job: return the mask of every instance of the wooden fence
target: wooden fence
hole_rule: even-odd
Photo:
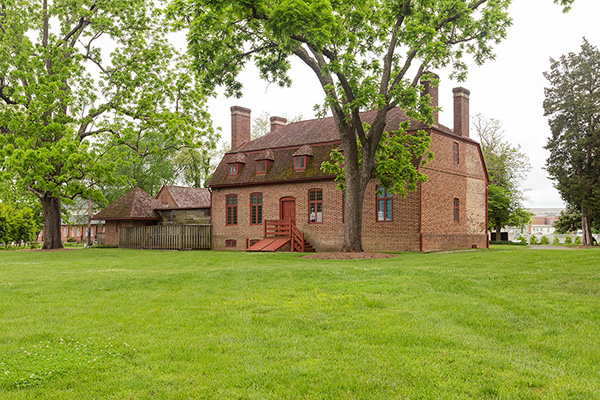
[[[211,225],[154,225],[152,226],[122,227],[119,230],[119,247],[123,248],[144,249],[181,250],[188,250],[211,249]]]

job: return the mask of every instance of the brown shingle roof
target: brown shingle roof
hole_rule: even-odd
[[[340,140],[337,128],[332,117],[301,121],[282,126],[273,132],[269,133],[250,142],[235,151],[237,153],[247,153],[245,152],[267,149],[273,149],[281,147],[301,146],[307,144],[322,143]],[[398,128],[399,124],[407,119],[405,112],[401,109],[397,107],[388,112],[387,117],[386,130],[390,131]],[[377,114],[376,110],[361,112],[361,121],[372,124]],[[412,121],[409,130],[427,129],[427,126],[417,121]],[[436,129],[445,133],[454,134],[449,128],[441,125],[435,125]]]
[[[225,159],[229,156],[226,156],[211,178],[210,186],[234,185],[247,184],[254,184],[266,182],[289,181],[294,181],[310,179],[332,178],[332,176],[323,172],[320,168],[323,161],[329,159],[329,155],[332,149],[338,147],[337,143],[314,146],[314,157],[307,163],[305,171],[299,172],[294,172],[294,161],[293,154],[298,150],[297,148],[275,149],[273,165],[269,168],[265,174],[257,174],[255,164],[257,157],[260,153],[252,153],[248,154],[248,162],[240,171],[237,176],[228,176]]]
[[[311,146],[307,144],[306,144],[296,151],[293,155],[294,157],[299,156],[314,156],[314,152]]]
[[[272,150],[271,149],[268,149],[264,150],[257,155],[256,160],[269,160],[273,161],[274,159],[274,154]]]
[[[205,188],[198,188],[166,185],[162,188],[169,193],[176,204],[177,208],[210,208],[211,204],[211,198],[210,191]],[[164,209],[166,207],[160,207]]]
[[[130,220],[134,219],[151,220],[159,220],[153,209],[162,208],[162,204],[139,187],[135,187],[120,198],[93,216],[92,219],[97,220]]]
[[[265,182],[288,181],[307,179],[318,179],[332,177],[323,173],[320,169],[321,163],[329,158],[330,151],[334,148],[339,148],[340,138],[333,117],[301,121],[282,126],[276,130],[252,141],[233,151],[228,152],[224,157],[210,180],[209,187],[249,184],[256,184]],[[388,112],[386,122],[386,131],[396,130],[402,122],[407,120],[405,112],[399,108],[394,108]],[[265,174],[256,175],[256,160],[262,157],[265,149],[272,149],[274,156],[274,163]],[[312,148],[314,155],[308,164],[306,170],[301,172],[295,172],[293,168],[293,154],[308,153],[308,148]],[[236,176],[228,176],[227,165],[236,162],[243,158],[247,163]],[[361,113],[361,118],[364,123],[372,124],[377,114],[375,110]],[[431,129],[439,132],[457,137],[452,130],[442,125],[436,124]],[[412,120],[409,131],[430,129],[427,125]],[[471,139],[463,138],[465,140],[471,141]]]

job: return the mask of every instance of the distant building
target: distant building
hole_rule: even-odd
[[[564,208],[530,208],[526,210],[534,215],[528,227],[528,233],[538,236],[546,236],[554,234],[555,229],[553,224],[558,218],[561,212],[565,210]]]

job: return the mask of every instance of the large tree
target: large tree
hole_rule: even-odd
[[[524,194],[521,185],[531,167],[528,158],[521,150],[520,146],[512,144],[505,140],[501,122],[495,119],[490,119],[480,114],[475,114],[472,122],[474,130],[479,138],[490,181],[488,188],[488,226],[490,230],[496,229],[496,239],[500,240],[501,229],[507,226],[525,226],[530,220],[530,215],[523,207]]]
[[[4,0],[0,6],[0,149],[0,166],[13,184],[27,189],[38,197],[43,207],[44,221],[44,248],[60,248],[61,202],[66,199],[102,195],[92,189],[100,182],[111,181],[111,172],[119,159],[107,159],[104,141],[110,141],[112,146],[129,145],[135,147],[140,134],[160,138],[148,141],[148,151],[157,154],[162,150],[155,144],[164,141],[197,148],[200,131],[208,117],[202,110],[204,98],[187,66],[191,63],[180,59],[174,48],[168,41],[164,15],[153,0],[53,0]]]
[[[420,99],[421,81],[427,70],[451,66],[457,78],[464,79],[467,69],[465,56],[470,55],[478,65],[493,57],[492,45],[503,39],[511,20],[506,12],[511,0],[346,0],[174,0],[172,10],[182,27],[189,28],[189,47],[195,59],[195,65],[210,87],[225,86],[227,95],[241,95],[242,85],[237,76],[247,62],[253,61],[259,69],[261,77],[285,86],[291,84],[290,58],[295,57],[307,65],[314,73],[326,96],[321,108],[322,114],[331,111],[342,142],[346,197],[343,251],[362,251],[361,231],[363,199],[368,182],[375,176],[384,178],[383,184],[393,192],[402,194],[415,187],[425,179],[412,164],[412,159],[427,154],[428,139],[422,131],[409,139],[399,140],[408,126],[386,126],[386,114],[395,107],[402,107],[410,118],[432,124],[433,118],[428,95]],[[378,110],[372,125],[366,127],[359,112],[368,109]],[[385,175],[378,174],[383,168],[377,161],[385,162]]]
[[[551,59],[551,68],[544,75],[549,82],[549,87],[545,89],[545,97],[544,105],[545,115],[549,117],[549,123],[552,135],[549,139],[546,147],[550,152],[546,167],[563,199],[569,204],[580,208],[582,217],[582,241],[584,245],[592,245],[591,228],[592,216],[600,211],[600,51],[584,39],[579,53],[571,53],[562,56],[557,60]]]

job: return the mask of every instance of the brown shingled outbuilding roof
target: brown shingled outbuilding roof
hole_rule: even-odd
[[[135,187],[124,195],[93,216],[92,220],[159,220],[158,216],[155,214],[154,210],[162,207],[161,203],[154,198],[139,187]]]
[[[205,188],[198,188],[166,185],[160,190],[167,190],[177,207],[171,207],[174,209],[211,208],[211,198],[210,191]],[[163,205],[160,209],[166,209]]]

